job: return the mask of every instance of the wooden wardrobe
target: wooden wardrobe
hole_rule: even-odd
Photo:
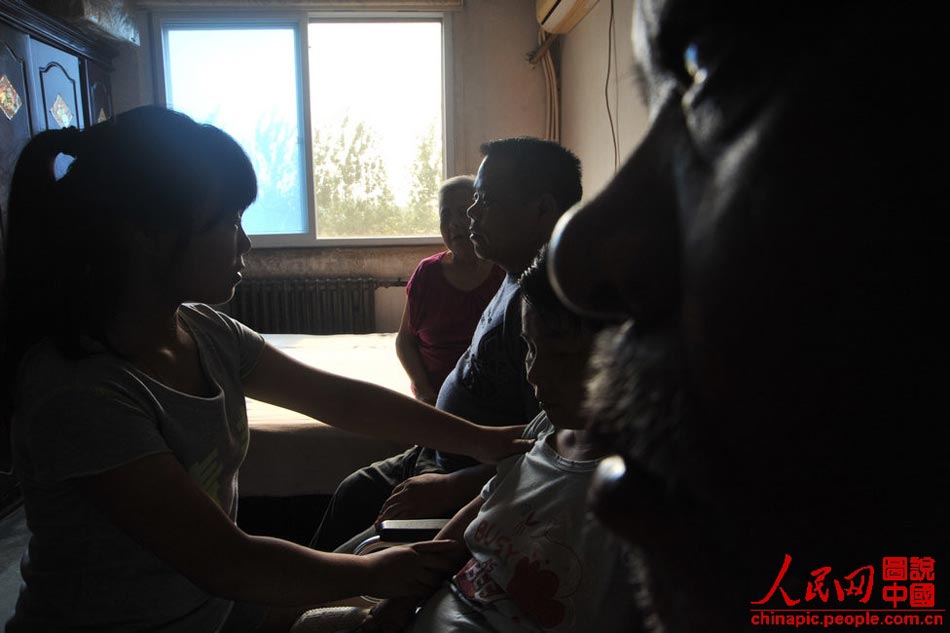
[[[113,111],[110,81],[111,61],[118,52],[113,44],[91,32],[45,14],[18,0],[0,0],[0,255],[5,249],[9,187],[16,161],[21,149],[33,135],[45,130],[74,126],[81,129],[112,117]],[[13,476],[0,473],[0,518],[19,503],[19,490]],[[0,449],[6,450],[8,440],[0,437]],[[3,273],[0,257],[0,278]]]

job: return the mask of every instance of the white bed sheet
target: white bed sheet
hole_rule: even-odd
[[[361,436],[339,430],[295,412],[247,398],[247,406],[250,429],[250,444],[247,457],[240,474],[240,491],[242,496],[290,496],[312,494],[331,494],[343,478],[360,467],[404,450],[408,445]],[[295,358],[312,366],[343,375],[379,384],[410,396],[409,380],[399,362],[395,352],[395,333],[356,335],[308,335],[264,334],[267,341]]]

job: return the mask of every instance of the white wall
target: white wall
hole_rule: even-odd
[[[541,67],[533,68],[526,62],[526,55],[536,48],[539,28],[535,17],[534,0],[466,0],[463,11],[453,14],[455,49],[455,111],[456,165],[458,173],[475,173],[481,159],[479,147],[486,140],[521,135],[541,136],[544,132],[545,89]]]
[[[591,199],[614,174],[614,155],[604,93],[608,54],[608,30],[611,0],[600,0],[594,8],[572,31],[561,38],[561,109],[562,143],[577,154],[583,164],[585,199]],[[649,119],[641,101],[632,74],[633,59],[630,38],[634,0],[614,0],[615,50],[608,93],[620,150],[619,166],[643,135]]]
[[[406,288],[401,286],[378,288],[374,294],[376,330],[380,332],[398,332],[406,300]]]

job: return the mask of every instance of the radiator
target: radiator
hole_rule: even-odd
[[[331,278],[327,279],[249,279],[238,285],[227,310],[232,316],[258,332],[267,333],[320,334],[369,333],[375,331],[375,279],[364,279]]]

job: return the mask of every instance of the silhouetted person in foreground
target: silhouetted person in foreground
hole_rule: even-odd
[[[760,630],[755,609],[907,609],[912,603],[884,601],[883,556],[933,563],[936,586],[946,574],[949,525],[944,501],[950,491],[950,363],[947,138],[940,130],[949,104],[939,87],[946,29],[935,8],[857,2],[797,3],[642,0],[636,7],[633,47],[652,121],[643,140],[602,194],[563,220],[552,239],[552,273],[566,300],[581,311],[618,316],[627,323],[601,339],[591,402],[597,413],[593,428],[621,456],[603,468],[590,496],[599,515],[632,542],[630,570],[645,588],[644,609],[654,630],[679,633]],[[875,568],[870,594],[866,569],[846,578],[866,565]],[[936,607],[947,607],[938,588]]]

